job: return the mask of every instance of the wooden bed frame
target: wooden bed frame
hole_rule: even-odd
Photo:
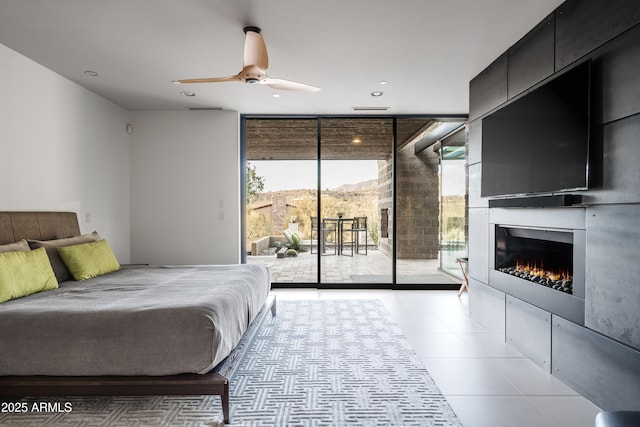
[[[13,401],[26,396],[99,396],[103,395],[116,396],[196,395],[221,395],[224,423],[230,423],[229,382],[246,351],[250,346],[256,333],[270,312],[272,316],[276,315],[276,295],[270,295],[259,313],[232,352],[217,366],[207,374],[185,374],[165,376],[0,376],[0,400]],[[21,239],[50,240],[78,236],[80,232],[76,212],[0,212],[0,244],[12,243]]]

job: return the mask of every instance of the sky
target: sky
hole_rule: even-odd
[[[255,166],[257,175],[265,177],[265,192],[292,189],[316,189],[317,169],[317,160],[285,160],[281,161],[275,160],[267,161],[250,161],[249,163]],[[345,184],[353,184],[372,179],[378,179],[378,165],[376,160],[344,160],[330,161],[324,160],[322,164],[322,182],[321,189],[333,189]]]
[[[302,189],[316,189],[317,168],[317,160],[269,160],[267,161],[250,161],[249,163],[255,166],[257,175],[265,177],[265,185],[264,192],[283,190]],[[378,178],[378,164],[376,160],[323,160],[322,165],[322,182],[321,189],[333,189],[345,184],[354,184],[369,180]],[[465,194],[465,175],[464,160],[447,161],[448,164],[442,190],[443,195]]]

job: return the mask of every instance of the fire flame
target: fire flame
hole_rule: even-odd
[[[571,275],[569,270],[565,269],[556,270],[554,271],[546,270],[542,264],[538,266],[536,262],[525,262],[517,261],[516,266],[516,271],[523,273],[527,273],[531,275],[543,278],[550,279],[554,281],[563,280],[567,280],[571,279]]]

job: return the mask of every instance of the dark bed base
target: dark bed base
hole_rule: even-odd
[[[269,312],[272,316],[276,316],[276,295],[270,295],[262,308],[236,347],[227,358],[207,374],[185,374],[166,376],[95,376],[87,377],[53,376],[0,376],[0,400],[17,400],[25,396],[138,396],[171,395],[221,395],[224,422],[229,424],[229,381]]]

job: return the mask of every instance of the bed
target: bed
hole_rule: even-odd
[[[256,331],[268,313],[275,315],[275,297],[269,295],[270,275],[266,268],[254,265],[200,266],[122,266],[114,271],[79,281],[67,279],[71,277],[54,265],[63,261],[52,257],[58,253],[55,245],[86,239],[90,242],[105,243],[96,232],[81,236],[76,214],[72,212],[0,212],[0,245],[18,244],[27,238],[31,249],[45,247],[58,283],[56,288],[9,300],[0,305],[0,397],[80,395],[221,395],[224,421],[229,423],[229,379]]]

